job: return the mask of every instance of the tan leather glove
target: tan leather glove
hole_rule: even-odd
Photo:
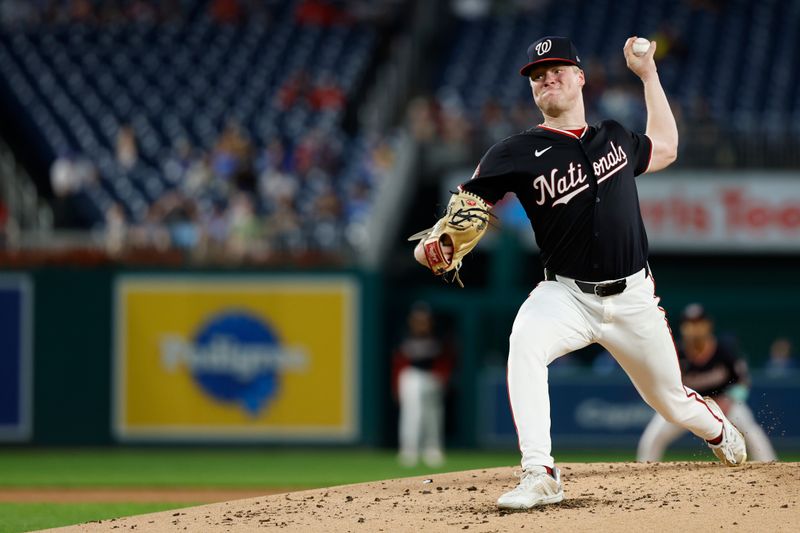
[[[456,281],[463,289],[459,274],[463,257],[473,249],[487,230],[491,214],[487,203],[477,195],[465,191],[461,191],[452,195],[446,213],[433,227],[417,233],[409,237],[408,241],[421,240],[426,260],[431,271],[436,275],[442,275],[446,282]],[[452,247],[452,257],[442,248]],[[447,273],[452,273],[449,280]]]

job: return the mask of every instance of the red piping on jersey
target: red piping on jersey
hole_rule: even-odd
[[[494,203],[490,202],[484,198],[482,198],[483,201],[487,203],[490,207],[494,207]],[[462,192],[463,192],[463,190],[462,185],[458,185],[457,189]],[[472,193],[470,194],[474,194],[476,193]]]
[[[583,130],[580,136],[576,135],[568,130],[564,130],[553,128],[540,124],[538,127],[549,131],[569,136],[578,139],[583,137],[588,129],[587,125],[583,127]]]

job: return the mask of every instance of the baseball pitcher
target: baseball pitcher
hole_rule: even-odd
[[[492,146],[481,160],[471,179],[461,185],[449,203],[447,213],[434,227],[413,236],[421,240],[414,253],[416,260],[438,274],[458,282],[461,260],[484,233],[489,222],[491,206],[509,192],[515,193],[530,219],[545,270],[545,280],[534,289],[519,310],[511,331],[507,373],[510,402],[518,435],[523,472],[518,486],[497,500],[500,508],[522,509],[563,500],[561,475],[551,454],[548,365],[562,355],[597,342],[615,357],[645,401],[667,420],[704,438],[720,460],[729,466],[742,465],[747,458],[744,440],[716,403],[683,386],[673,340],[647,264],[648,243],[639,207],[635,177],[665,168],[677,158],[678,131],[653,60],[656,44],[634,54],[634,36],[622,47],[628,67],[642,82],[647,112],[646,134],[629,131],[619,123],[609,119],[590,126],[586,122],[582,91],[587,77],[575,46],[567,37],[546,36],[536,41],[527,49],[528,61],[519,72],[529,80],[534,102],[543,115],[542,123]]]

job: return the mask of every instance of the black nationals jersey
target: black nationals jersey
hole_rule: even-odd
[[[585,281],[613,280],[628,276],[644,268],[647,260],[648,244],[640,209],[634,177],[646,171],[650,162],[653,144],[645,135],[631,132],[615,121],[608,120],[585,128],[580,136],[541,125],[498,142],[486,152],[471,179],[459,187],[494,204],[509,192],[515,193],[531,222],[544,266],[553,273]]]
[[[716,396],[723,393],[726,389],[735,384],[749,386],[749,371],[745,360],[737,355],[737,351],[733,342],[719,339],[712,348],[713,352],[708,360],[701,364],[690,361],[687,357],[683,349],[679,350],[679,358],[683,379],[683,383],[703,396]]]

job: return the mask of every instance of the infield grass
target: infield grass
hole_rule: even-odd
[[[435,469],[425,467],[403,468],[397,464],[394,451],[361,449],[203,448],[118,448],[41,449],[0,448],[0,488],[64,488],[87,487],[128,488],[229,488],[304,489],[444,472],[503,466],[515,467],[520,459],[517,452],[450,451],[445,466]],[[44,503],[0,503],[0,533],[12,533],[184,507],[190,503]],[[557,462],[604,462],[633,461],[633,451],[586,452],[582,451],[564,451],[557,454]],[[699,447],[697,451],[679,451],[668,454],[667,460],[709,461],[715,459],[708,451]],[[800,461],[800,453],[783,454],[781,460]]]
[[[405,468],[398,465],[393,451],[366,449],[332,449],[228,448],[217,449],[195,448],[134,448],[22,449],[0,449],[0,487],[205,487],[314,488],[441,472],[504,466],[512,467],[518,464],[519,456],[515,451],[502,452],[450,451],[445,466],[433,469],[423,466]],[[566,451],[556,454],[557,462],[613,462],[634,460],[633,452],[608,451],[604,452]],[[667,460],[715,460],[712,454],[705,449],[695,452],[677,452],[668,455]]]
[[[0,533],[14,533],[31,531],[93,521],[124,517],[184,507],[190,504],[126,503],[72,503],[68,504],[46,503],[0,503]]]

